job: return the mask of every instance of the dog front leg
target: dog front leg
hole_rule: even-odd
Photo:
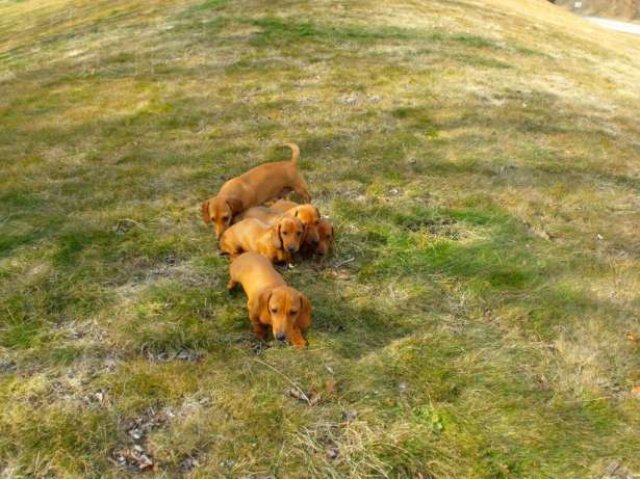
[[[307,346],[307,342],[303,336],[299,328],[293,327],[290,332],[288,337],[292,345],[296,348],[303,348]]]

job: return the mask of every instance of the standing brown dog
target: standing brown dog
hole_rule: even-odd
[[[307,297],[295,289],[288,286],[269,261],[261,255],[254,253],[244,253],[234,260],[230,267],[230,279],[226,288],[232,289],[240,282],[248,298],[247,306],[250,320],[253,326],[255,334],[265,340],[267,333],[267,327],[271,326],[274,338],[280,341],[288,340],[297,348],[305,347],[307,343],[302,334],[311,326],[311,305]]]
[[[297,164],[300,154],[299,147],[291,142],[286,144],[292,151],[292,157],[290,161],[274,162],[260,165],[237,177],[231,179],[224,183],[217,195],[203,202],[201,207],[203,219],[205,223],[213,222],[215,234],[219,238],[222,234],[231,224],[233,216],[252,206],[261,204],[270,199],[283,196],[293,190],[300,195],[305,202],[309,202],[311,198],[307,184],[297,168]]]

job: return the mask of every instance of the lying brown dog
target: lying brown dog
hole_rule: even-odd
[[[203,219],[205,223],[213,222],[215,234],[219,239],[222,234],[231,224],[233,216],[253,206],[261,204],[270,199],[282,196],[293,190],[307,203],[311,199],[306,182],[296,167],[300,153],[299,147],[295,144],[288,143],[292,151],[292,157],[290,161],[266,163],[258,166],[237,177],[231,179],[224,183],[217,195],[203,202],[201,207]]]
[[[301,222],[296,217],[283,216],[277,223],[270,225],[254,218],[249,218],[233,225],[224,232],[220,239],[220,249],[234,258],[245,252],[256,252],[264,256],[273,262],[292,262],[294,253],[298,251],[301,245],[304,228]]]
[[[252,207],[233,218],[234,222],[243,220],[249,218],[254,218],[268,224],[272,224],[278,221],[284,216],[288,216],[296,218],[303,224],[304,228],[302,242],[318,243],[319,239],[316,227],[320,220],[320,212],[316,207],[310,204],[299,205],[292,202],[293,207],[283,212],[272,207]]]
[[[290,208],[294,208],[299,205],[295,202],[284,199],[280,199],[270,205],[270,208],[283,212],[292,209]]]
[[[261,255],[249,252],[241,255],[232,262],[230,268],[230,279],[226,288],[232,289],[240,282],[248,298],[247,306],[250,320],[253,326],[255,334],[261,339],[265,339],[267,334],[267,326],[271,326],[274,338],[280,341],[287,340],[297,348],[305,347],[307,343],[302,334],[311,326],[311,305],[307,297],[295,289],[288,286],[269,261]]]
[[[335,246],[335,232],[332,224],[328,219],[320,217],[318,220],[313,222],[309,227],[301,247],[301,253],[308,255],[317,254],[323,256],[327,254],[331,247]],[[276,211],[285,212],[290,211],[299,205],[294,202],[282,199],[277,201],[270,206],[268,210],[275,213]],[[265,207],[255,207],[258,208],[267,208]]]
[[[238,223],[246,219],[251,218],[257,219],[265,223],[270,224],[273,222],[278,220],[284,213],[269,207],[263,206],[254,206],[235,216],[234,217],[232,222],[233,224]]]

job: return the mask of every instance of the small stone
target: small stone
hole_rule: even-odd
[[[232,468],[235,464],[236,463],[234,460],[226,459],[222,461],[221,461],[219,465],[223,468]]]
[[[168,361],[170,356],[168,352],[162,352],[156,355],[156,359],[159,361]]]
[[[13,360],[5,359],[1,360],[0,361],[0,371],[5,372],[12,372],[16,370],[16,365],[14,361]]]
[[[353,421],[357,418],[357,413],[355,410],[351,410],[343,413],[343,417],[345,422],[349,423]]]
[[[180,360],[184,360],[187,361],[191,360],[193,356],[192,353],[187,350],[181,350],[177,355],[176,357]]]
[[[150,457],[143,453],[139,456],[137,460],[138,462],[138,467],[141,471],[146,469],[152,467],[154,464]]]
[[[337,448],[333,447],[327,450],[327,455],[329,459],[334,460],[339,456],[339,451]]]
[[[186,472],[191,470],[199,466],[199,465],[198,461],[194,458],[190,457],[187,457],[180,463],[179,468],[182,472]]]

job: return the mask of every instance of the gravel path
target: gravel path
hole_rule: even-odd
[[[589,20],[605,28],[622,32],[640,35],[640,24],[637,24],[613,20],[597,17],[584,17]]]

